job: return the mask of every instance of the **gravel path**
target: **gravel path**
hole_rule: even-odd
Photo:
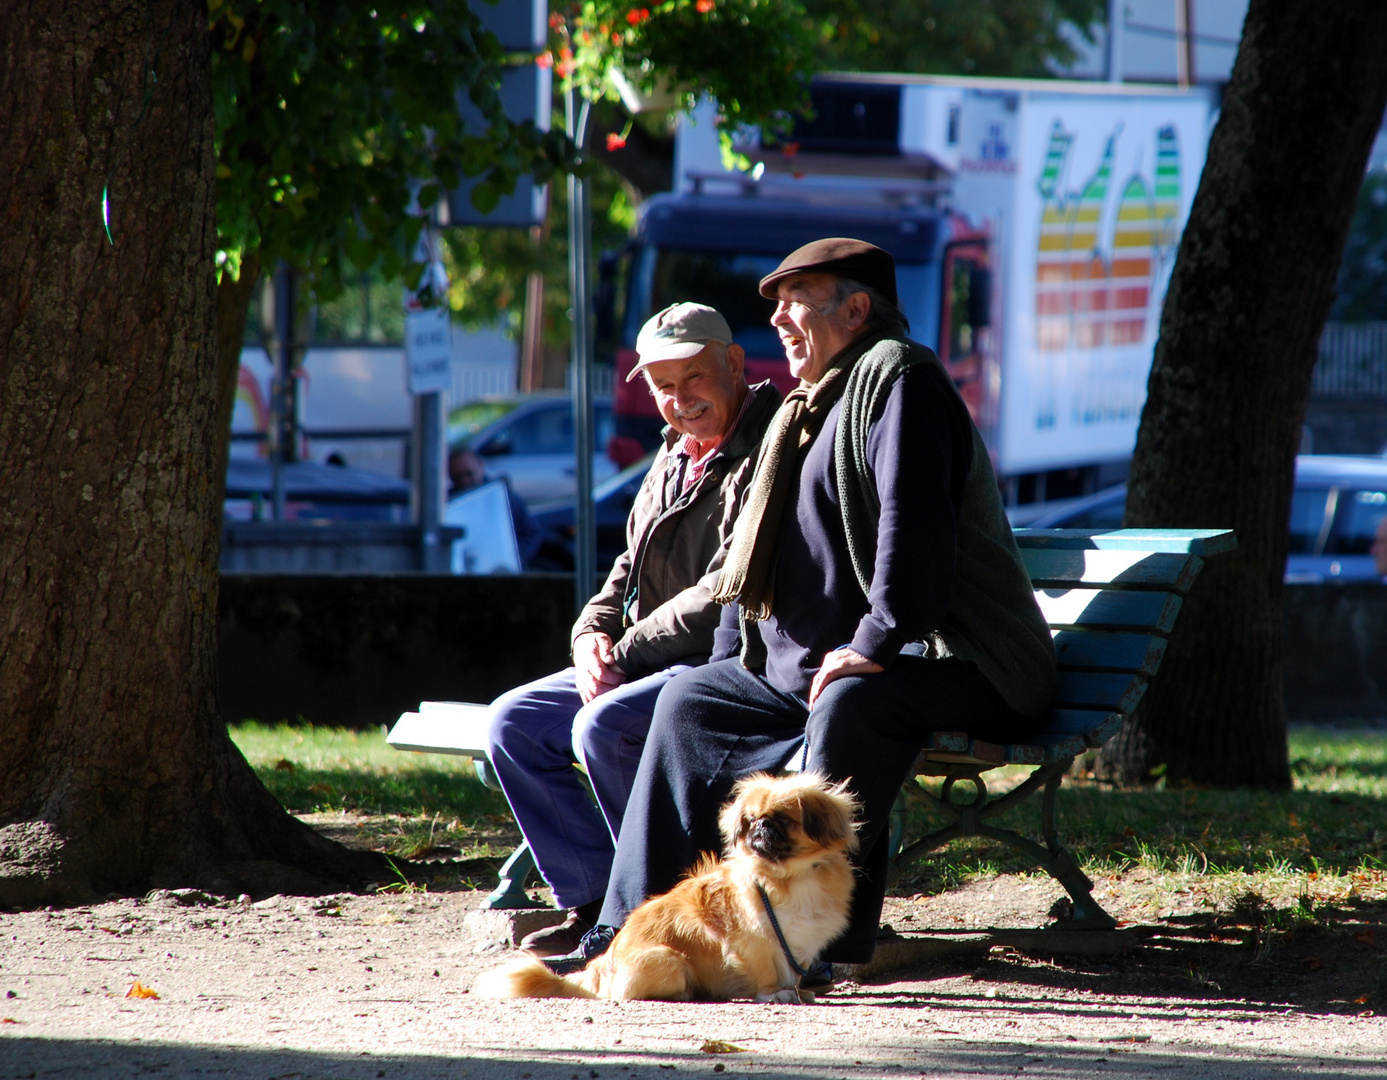
[[[1172,1075],[1204,1078],[1381,1077],[1387,1074],[1387,1023],[1354,997],[1386,974],[1369,912],[1354,924],[1294,937],[1272,951],[1236,934],[1182,930],[1180,920],[1134,933],[1138,947],[1127,955],[1051,958],[998,945],[848,982],[813,1006],[485,1001],[468,994],[473,978],[502,954],[478,908],[482,893],[460,891],[324,898],[275,897],[256,903],[165,893],[78,909],[0,914],[0,1078],[187,1076],[292,1080],[495,1077],[522,1080],[627,1080],[668,1075],[845,1078],[1063,1077]],[[969,922],[1002,910],[1013,926],[1041,926],[1054,889],[1031,879],[1000,878],[932,899],[892,900],[886,916],[913,943],[911,925],[954,926],[966,940]],[[158,997],[127,996],[136,981]]]

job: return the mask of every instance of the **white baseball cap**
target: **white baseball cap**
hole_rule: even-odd
[[[664,360],[685,359],[698,354],[711,342],[732,343],[732,334],[726,319],[712,307],[686,302],[670,305],[650,318],[642,327],[636,343],[638,362],[627,376],[628,382],[646,365]]]

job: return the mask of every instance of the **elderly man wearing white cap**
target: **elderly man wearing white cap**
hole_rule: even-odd
[[[643,326],[637,341],[638,362],[628,378],[644,377],[667,426],[662,444],[627,519],[627,545],[598,594],[583,608],[572,630],[574,667],[504,694],[491,705],[490,760],[543,877],[553,890],[556,906],[571,910],[564,924],[528,936],[521,946],[541,956],[569,954],[594,921],[603,900],[616,839],[660,688],[673,676],[708,660],[720,612],[711,595],[763,434],[781,399],[769,382],[748,388],[743,371],[744,356],[721,313],[702,305],[681,302],[658,312]],[[598,803],[595,807],[573,765],[582,763]]]

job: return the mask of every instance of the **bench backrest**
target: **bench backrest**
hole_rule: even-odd
[[[926,750],[930,762],[958,762],[1039,764],[1070,758],[1088,748],[1101,746],[1133,711],[1160,665],[1184,598],[1208,557],[1234,548],[1237,540],[1231,530],[1016,530],[1016,537],[1039,603],[1054,634],[1058,665],[1056,697],[1039,734],[1020,744],[992,744],[954,732],[936,732]]]

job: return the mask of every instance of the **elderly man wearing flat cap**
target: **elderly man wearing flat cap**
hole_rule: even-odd
[[[707,660],[720,614],[711,593],[754,465],[755,452],[781,397],[769,382],[748,388],[743,371],[744,356],[721,313],[700,304],[680,303],[658,312],[643,326],[637,341],[638,362],[628,378],[643,376],[667,425],[663,442],[635,500],[627,522],[627,549],[616,561],[602,589],[585,606],[571,631],[574,667],[513,690],[492,703],[489,759],[557,906],[571,910],[565,923],[530,935],[521,946],[539,955],[566,954],[576,947],[600,909],[617,835],[659,690],[673,676]],[[583,764],[598,805],[594,806],[573,763]]]
[[[907,339],[890,254],[862,241],[835,237],[797,249],[760,283],[761,294],[778,301],[773,318],[793,374],[801,379],[771,423],[715,594],[726,607],[715,662],[674,678],[662,691],[628,810],[599,927],[583,946],[595,954],[641,900],[670,888],[703,851],[718,851],[717,811],[737,779],[755,770],[778,770],[793,760],[849,787],[862,804],[857,882],[849,928],[800,982],[808,989],[832,984],[831,962],[862,963],[873,955],[889,857],[889,813],[902,783],[932,730],[964,731],[994,742],[1014,741],[1035,728],[1052,692],[1054,650],[1004,513],[987,451],[948,375],[931,349]],[[814,959],[790,957],[792,967]]]

